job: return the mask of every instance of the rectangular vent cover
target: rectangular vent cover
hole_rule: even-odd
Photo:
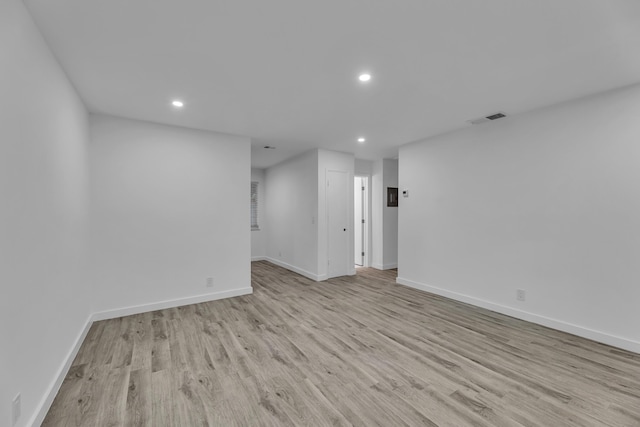
[[[468,123],[475,125],[485,123],[491,121],[500,119],[506,117],[506,114],[502,112],[498,112],[484,117],[472,120],[469,120]]]
[[[490,120],[495,120],[506,117],[506,115],[502,113],[498,113],[485,117]]]

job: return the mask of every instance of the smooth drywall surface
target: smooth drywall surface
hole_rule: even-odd
[[[640,352],[640,137],[640,85],[630,88],[586,98],[414,143],[400,148],[400,187],[410,190],[410,198],[401,199],[399,245],[399,282],[429,290]],[[526,301],[515,300],[518,288],[526,292]]]
[[[328,237],[327,202],[326,198],[327,190],[327,175],[328,171],[336,171],[347,172],[349,177],[348,192],[349,197],[347,201],[349,212],[349,218],[354,218],[353,207],[354,202],[353,185],[355,159],[353,154],[319,149],[318,152],[318,185],[317,189],[318,203],[318,272],[320,280],[325,280],[328,276]],[[350,247],[347,251],[349,258],[349,265],[354,267],[349,274],[355,274],[355,269],[353,249],[354,235],[352,227],[348,227]]]
[[[0,2],[0,93],[3,101],[0,105],[0,313],[1,336],[0,353],[0,426],[11,426],[11,400],[20,392],[22,413],[17,425],[24,426],[36,421],[38,411],[49,404],[48,398],[56,391],[56,380],[89,319],[90,311],[90,288],[85,279],[83,269],[88,208],[86,147],[88,139],[87,113],[79,97],[49,50],[21,1],[8,0]]]
[[[386,202],[386,194],[383,194],[383,160],[373,161],[372,169],[371,190],[372,194],[371,201],[371,208],[372,214],[371,218],[372,228],[372,251],[371,264],[373,268],[379,269],[383,269],[383,234],[384,228],[383,213]]]
[[[265,193],[267,229],[267,257],[271,261],[318,281],[318,150],[313,150],[267,169],[265,173]]]
[[[373,162],[369,160],[359,159],[356,158],[354,165],[354,174],[357,176],[371,176],[373,167]]]
[[[90,115],[91,140],[89,154],[91,170],[91,266],[97,312],[110,311],[167,301],[176,301],[209,294],[218,294],[250,288],[250,220],[249,207],[250,171],[250,141],[245,138],[99,115]],[[207,286],[207,278],[213,278],[212,286]]]
[[[387,206],[387,187],[398,187],[398,159],[382,159],[374,162],[372,168],[372,239],[373,243],[372,248],[372,267],[379,269],[389,269],[397,267],[398,253],[398,207],[391,207]]]
[[[399,207],[391,207],[387,206],[387,188],[391,187],[398,188],[398,159],[384,159],[383,162],[383,227],[383,256],[382,269],[396,268],[398,260],[398,215]],[[399,206],[403,201],[399,200]],[[399,193],[399,198],[403,197]]]
[[[258,230],[251,230],[251,260],[261,260],[265,259],[267,254],[266,249],[266,234],[267,226],[266,219],[265,196],[265,169],[251,168],[251,182],[258,182]]]

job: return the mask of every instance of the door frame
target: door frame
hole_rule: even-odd
[[[353,179],[362,179],[365,188],[363,196],[363,210],[365,225],[363,228],[363,247],[365,254],[362,267],[371,267],[371,243],[370,239],[371,227],[371,215],[370,194],[371,196],[370,187],[370,176],[365,174],[355,174]],[[354,238],[354,246],[355,244],[355,236]],[[354,219],[355,217],[355,211],[354,213]]]

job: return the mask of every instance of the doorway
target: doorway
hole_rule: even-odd
[[[354,258],[356,267],[364,267],[369,266],[368,241],[368,210],[368,177],[356,176],[354,179]]]

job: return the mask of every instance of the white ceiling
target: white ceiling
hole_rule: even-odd
[[[396,156],[398,145],[466,126],[466,121],[498,111],[513,114],[640,81],[640,0],[627,0],[243,0],[25,0],[35,20],[90,111],[157,122],[248,136],[253,139],[252,166],[266,167],[313,147],[352,152],[359,158],[372,159]],[[370,84],[359,84],[356,76],[365,69],[374,76]],[[169,105],[173,98],[183,99],[186,107],[178,111]],[[365,145],[355,142],[360,134],[367,138]],[[276,150],[263,150],[264,145],[277,146]]]

